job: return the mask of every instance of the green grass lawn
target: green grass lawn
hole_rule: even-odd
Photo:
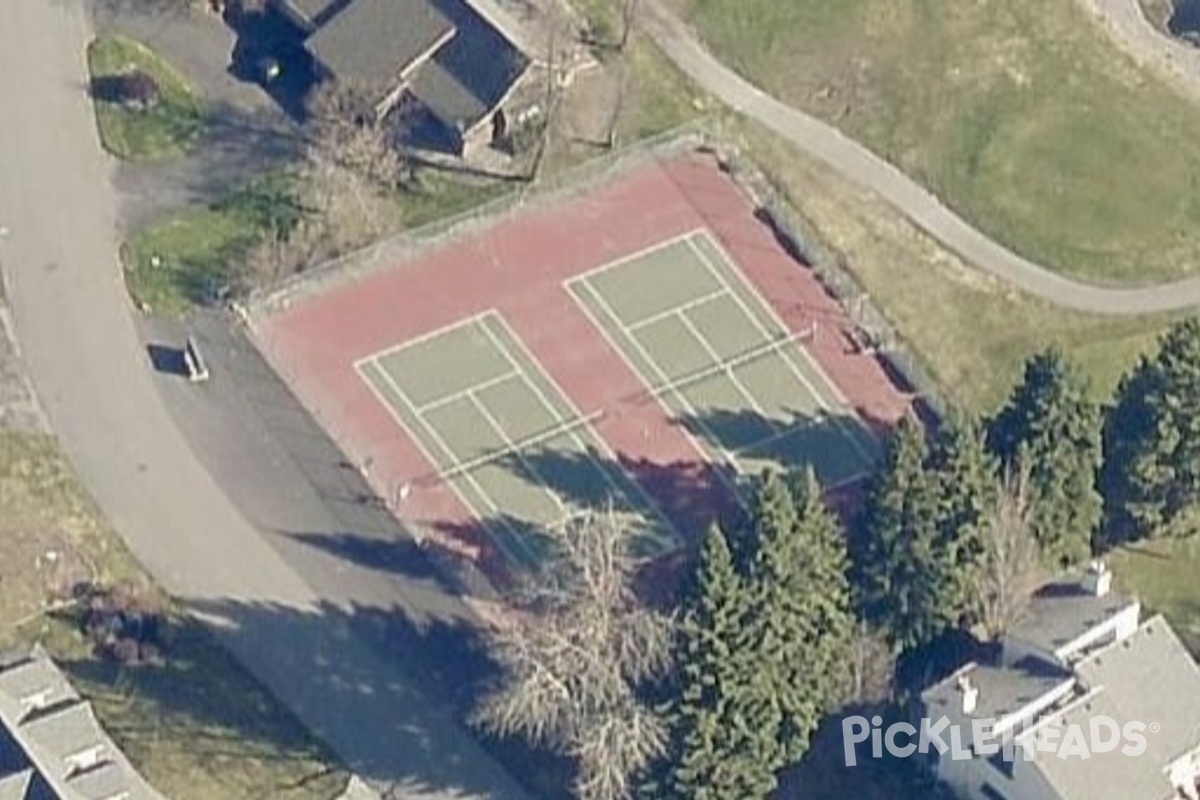
[[[94,105],[101,141],[108,151],[119,158],[131,160],[150,160],[181,154],[197,144],[203,132],[204,122],[200,104],[184,77],[153,51],[138,42],[119,36],[97,38],[89,45],[87,56],[92,80],[121,74],[137,68],[152,76],[158,82],[162,100],[153,108],[141,111],[125,108],[121,104],[95,99]]]
[[[1200,567],[1200,539],[1194,537],[1183,539],[1166,539],[1145,541],[1121,548],[1107,557],[1119,589],[1139,598],[1149,613],[1161,612],[1166,616],[1176,631],[1194,654],[1200,654],[1200,590],[1197,586],[1196,574]]]
[[[690,17],[718,54],[772,93],[835,124],[924,183],[983,230],[1022,253],[1063,272],[1101,282],[1149,283],[1200,271],[1200,111],[1123,57],[1074,0],[1007,0],[1003,2],[933,2],[921,0],[686,0]]]
[[[128,290],[136,303],[154,313],[166,316],[176,316],[210,299],[214,288],[224,285],[231,279],[237,260],[246,254],[264,235],[264,230],[236,204],[216,204],[211,206],[194,208],[138,232],[123,244],[122,253]]]
[[[0,432],[0,605],[0,646],[41,641],[83,695],[93,703],[98,719],[147,780],[171,800],[228,800],[232,798],[272,798],[276,800],[333,800],[345,785],[347,776],[305,730],[197,624],[173,611],[165,663],[126,668],[95,657],[78,629],[63,616],[38,613],[52,600],[63,597],[75,581],[87,581],[107,585],[128,581],[155,595],[154,589],[79,484],[50,437]]]
[[[301,198],[305,187],[286,171],[264,174],[215,203],[192,207],[138,231],[123,244],[121,253],[129,292],[136,303],[162,316],[178,316],[195,306],[210,301],[215,290],[238,282],[241,263],[253,248],[280,225],[288,228],[305,214]],[[465,210],[501,195],[508,187],[500,183],[464,183],[440,173],[425,171],[415,186],[395,194],[393,226],[398,230],[418,227]]]
[[[764,129],[744,121],[725,119],[721,127],[724,137],[741,147],[770,175],[792,204],[812,224],[827,245],[841,253],[874,302],[918,352],[925,367],[935,377],[947,399],[973,411],[990,411],[1005,397],[1028,355],[1050,344],[1060,345],[1092,380],[1097,396],[1106,398],[1120,376],[1175,317],[1168,315],[1135,318],[1093,316],[1058,309],[974,270],[913,226],[904,216]]]

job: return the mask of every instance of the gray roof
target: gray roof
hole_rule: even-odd
[[[333,6],[341,4],[341,0],[274,0],[279,4],[286,6],[297,16],[311,24],[324,13],[331,11]]]
[[[1021,620],[1011,633],[1013,637],[1028,642],[1049,652],[1053,652],[1081,636],[1133,602],[1127,598],[1112,592],[1100,597],[1084,589],[1082,578],[1065,578],[1047,582],[1035,592]]]
[[[79,698],[77,694],[59,670],[47,659],[27,659],[13,664],[0,671],[0,692],[19,703],[35,695],[45,694],[40,700],[47,704],[54,704]]]
[[[20,728],[22,735],[34,740],[44,749],[58,754],[62,759],[103,743],[103,737],[89,705],[81,700],[63,707],[53,707],[22,722]]]
[[[26,800],[34,775],[33,769],[28,768],[5,776],[0,775],[0,800]]]
[[[453,39],[440,48],[430,61],[421,68],[412,81],[411,92],[437,119],[449,128],[463,131],[471,129],[501,102],[529,66],[529,59],[499,31],[463,0],[434,0],[443,13],[453,22],[457,32]]]
[[[74,776],[70,782],[71,787],[83,797],[89,800],[106,800],[120,795],[120,792],[127,790],[127,780],[121,769],[114,763],[109,762]]]
[[[1094,755],[1085,761],[1077,758],[1060,759],[1053,753],[1037,752],[1035,758],[1045,776],[1066,800],[1086,800],[1109,797],[1125,800],[1159,800],[1176,797],[1163,771],[1170,763],[1200,746],[1200,669],[1168,624],[1159,616],[1146,621],[1133,635],[1102,650],[1076,665],[1079,675],[1097,693],[1077,703],[1060,716],[1066,725],[1079,724],[1086,732],[1090,717],[1106,714],[1121,725],[1134,721],[1160,725],[1158,732],[1145,732],[1147,751],[1138,757],[1125,756],[1118,750]]]
[[[1072,673],[1047,660],[1030,656],[1010,665],[975,664],[961,670],[939,683],[925,690],[922,695],[929,717],[936,719],[943,715],[998,720],[1074,681]],[[961,694],[957,682],[958,676],[967,676],[978,691],[976,708],[970,715],[961,715]]]
[[[354,0],[307,39],[306,47],[337,79],[356,83],[372,91],[385,92],[395,87],[403,75],[456,32],[449,19],[426,0]]]
[[[163,800],[137,774],[100,727],[89,704],[80,698],[63,675],[39,646],[15,658],[0,655],[0,800],[114,800],[119,797],[134,800]],[[97,746],[101,747],[101,762],[81,771],[74,769],[66,759]],[[30,710],[22,705],[21,700],[46,688],[53,688],[50,705]]]

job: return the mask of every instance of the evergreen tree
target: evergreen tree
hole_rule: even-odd
[[[767,476],[760,490],[759,510],[773,515],[757,519],[757,551],[751,574],[752,595],[761,632],[759,662],[772,678],[765,686],[783,713],[777,739],[782,750],[780,767],[795,762],[806,752],[812,732],[832,705],[845,697],[854,619],[851,605],[845,537],[836,519],[825,505],[819,483],[810,468],[802,474],[793,492],[778,475]]]
[[[1029,506],[1033,531],[1045,558],[1056,568],[1075,565],[1090,557],[1092,540],[1102,516],[1102,500],[1096,486],[1102,458],[1100,406],[1088,397],[1088,385],[1055,348],[1032,356],[1026,363],[1022,382],[1015,387],[1005,406],[988,423],[988,443],[1009,471],[1028,469]]]
[[[936,589],[939,617],[950,626],[956,625],[977,606],[976,590],[978,573],[984,552],[983,530],[995,505],[999,487],[996,460],[987,450],[979,425],[971,419],[961,418],[948,422],[939,432],[930,456],[929,466],[937,500],[937,536],[926,571],[927,579]]]
[[[866,518],[866,541],[856,565],[856,580],[865,617],[889,630],[893,643],[904,650],[922,645],[963,622],[977,606],[978,571],[983,552],[981,533],[994,502],[997,484],[995,459],[988,453],[977,424],[966,420],[950,422],[940,431],[932,449],[928,447],[920,424],[905,418],[892,433],[882,466],[869,494]]]
[[[680,692],[671,714],[672,738],[671,770],[666,780],[669,796],[699,800],[749,800],[766,797],[775,786],[773,765],[779,761],[779,748],[772,734],[780,725],[781,714],[776,706],[763,706],[754,699],[753,683],[759,675],[750,633],[753,611],[743,578],[737,572],[725,535],[714,525],[702,545],[697,584],[682,621],[679,640]]]
[[[1187,532],[1200,498],[1200,321],[1192,317],[1174,325],[1159,338],[1157,352],[1151,357],[1144,357],[1119,385],[1116,403],[1105,421],[1103,483],[1111,531],[1117,538]]]
[[[670,797],[706,800],[759,800],[775,789],[775,774],[805,754],[813,731],[834,703],[845,697],[854,629],[844,536],[835,517],[825,508],[820,487],[811,471],[803,474],[795,491],[778,475],[765,476],[757,491],[750,530],[736,541],[747,544],[740,563],[719,530],[711,531],[702,549],[699,581],[683,621],[679,655],[681,691],[672,715],[673,751],[667,784]]]
[[[893,643],[901,647],[915,646],[934,637],[944,626],[935,613],[936,599],[933,588],[925,578],[937,535],[936,486],[925,469],[929,454],[924,432],[917,421],[905,417],[894,429],[888,441],[880,471],[876,475],[867,500],[865,541],[855,564],[855,582],[864,616],[888,630]]]

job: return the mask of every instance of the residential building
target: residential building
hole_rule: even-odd
[[[320,76],[354,83],[378,94],[377,112],[385,113],[403,102],[423,134],[422,139],[435,147],[462,155],[500,139],[509,129],[509,120],[528,108],[533,101],[523,89],[533,60],[466,0],[271,0],[271,5],[300,30]]]
[[[944,716],[961,731],[961,751],[925,755],[939,778],[963,800],[1167,800],[1200,798],[1200,668],[1161,615],[1142,621],[1140,603],[1111,591],[1111,572],[1097,562],[1082,577],[1057,579],[1042,586],[1034,595],[1027,612],[988,656],[967,664],[922,693],[921,715],[935,721]],[[973,737],[972,724],[990,733],[983,746]]]
[[[0,656],[0,800],[163,800],[140,776],[99,725],[89,704],[76,693],[65,676],[40,647]]]

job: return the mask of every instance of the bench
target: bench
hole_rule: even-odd
[[[194,382],[206,381],[209,376],[209,372],[194,337],[188,336],[183,352],[184,362],[189,381]]]

